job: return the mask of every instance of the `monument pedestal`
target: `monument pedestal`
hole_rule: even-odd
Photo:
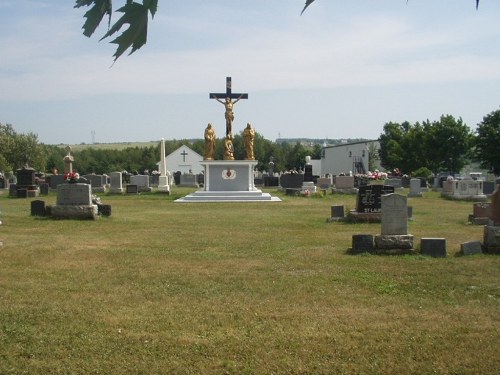
[[[269,201],[281,201],[280,199],[263,192],[255,187],[254,180],[254,169],[258,162],[255,160],[206,160],[200,163],[204,168],[204,185],[202,189],[177,200],[174,202],[221,202],[219,201],[234,202]]]

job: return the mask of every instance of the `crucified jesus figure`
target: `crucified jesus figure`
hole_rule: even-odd
[[[232,101],[230,97],[226,97],[224,102],[223,101],[217,97],[213,97],[219,102],[222,103],[225,107],[226,132],[226,136],[232,136],[232,124],[234,120],[233,105],[237,103],[241,98],[242,100],[243,95],[241,95],[234,101]]]

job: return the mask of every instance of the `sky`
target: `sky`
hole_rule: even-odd
[[[500,108],[500,0],[482,0],[476,12],[474,0],[317,0],[300,16],[305,0],[161,0],[154,19],[150,20],[147,44],[130,56],[126,53],[113,64],[115,45],[100,39],[108,29],[105,21],[90,39],[82,35],[85,8],[74,9],[74,0],[1,0],[0,5],[0,124],[11,124],[18,133],[35,133],[44,144],[108,143],[201,138],[208,123],[212,123],[220,139],[225,133],[224,106],[208,97],[210,92],[224,92],[226,76],[231,76],[233,92],[248,93],[249,99],[234,104],[233,133],[239,133],[249,122],[265,139],[290,138],[339,139],[350,138],[378,139],[386,122],[439,120],[440,116],[449,114],[462,119],[473,131],[486,115]],[[115,10],[126,0],[113,0]],[[121,15],[115,13],[113,22]]]

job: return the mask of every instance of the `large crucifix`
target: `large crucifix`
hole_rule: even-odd
[[[232,123],[234,119],[233,106],[235,104],[241,99],[248,99],[248,93],[232,93],[231,82],[231,77],[226,77],[226,93],[210,93],[209,96],[210,99],[215,99],[220,103],[224,104],[225,108],[226,130],[226,137],[230,136],[232,140]],[[231,99],[236,99],[234,101]]]

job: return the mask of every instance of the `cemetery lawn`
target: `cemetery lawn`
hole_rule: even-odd
[[[500,372],[500,255],[456,256],[463,241],[482,240],[482,227],[467,224],[473,203],[444,200],[436,192],[425,193],[425,198],[409,198],[414,220],[409,223],[409,233],[414,234],[416,246],[422,237],[446,237],[449,257],[442,259],[414,256],[346,255],[354,233],[379,234],[380,224],[326,223],[333,205],[355,206],[354,195],[330,195],[323,197],[289,197],[270,191],[284,200],[280,203],[172,203],[191,190],[177,188],[172,196],[145,194],[130,196],[101,196],[103,203],[112,205],[112,216],[94,221],[67,221],[30,217],[30,199],[14,199],[0,194],[1,221],[0,246],[0,374],[422,374],[492,374]],[[41,198],[49,204],[55,204],[55,195]]]

